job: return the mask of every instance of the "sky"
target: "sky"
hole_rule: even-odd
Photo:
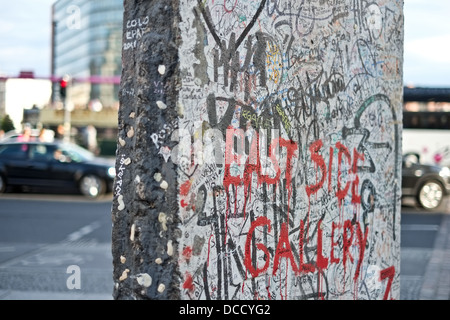
[[[450,0],[404,0],[404,14],[405,18],[403,79],[405,85],[429,87],[450,87]],[[22,70],[31,70],[38,76],[49,76],[51,59],[51,6],[56,0],[0,0],[0,75],[16,75]]]
[[[49,76],[51,61],[51,7],[55,0],[0,0],[0,74],[12,75],[16,75],[22,70],[31,70],[35,72],[35,75],[44,76]]]

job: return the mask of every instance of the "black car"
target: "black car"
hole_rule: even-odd
[[[35,189],[50,188],[55,190],[71,192],[79,192],[88,197],[94,198],[112,191],[115,174],[115,160],[97,157],[92,153],[76,144],[59,141],[48,142],[32,141],[20,141],[14,139],[0,142],[0,192],[5,192],[8,187],[34,188]]]
[[[447,167],[421,164],[419,155],[415,153],[408,153],[403,156],[402,175],[402,197],[415,197],[419,205],[425,209],[430,210],[438,208],[441,204],[445,196],[450,195],[450,169]]]

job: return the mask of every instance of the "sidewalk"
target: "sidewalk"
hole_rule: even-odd
[[[39,249],[31,250],[29,254],[25,254],[0,265],[0,300],[112,300],[113,283],[112,274],[112,257],[110,244],[77,241],[73,242],[68,241],[57,244],[45,245]],[[80,271],[80,289],[70,289],[67,284],[68,280],[74,273],[67,268],[74,265],[78,266]]]
[[[423,284],[420,293],[419,300],[450,300],[450,214],[446,214],[443,219],[443,221],[436,237],[435,246],[426,270],[423,280]]]

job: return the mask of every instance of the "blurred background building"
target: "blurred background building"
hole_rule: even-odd
[[[92,137],[93,128],[96,133],[98,152],[104,155],[115,155],[117,131],[119,99],[119,87],[121,71],[123,8],[123,0],[56,0],[51,7],[51,33],[47,35],[51,40],[51,61],[49,75],[38,76],[32,71],[21,71],[19,75],[0,75],[0,125],[5,118],[16,131],[21,131],[26,125],[36,129],[44,128],[53,130],[56,137],[62,137],[61,128],[69,129],[71,140],[86,147],[92,144],[86,137]],[[60,80],[67,76],[70,78],[63,97],[60,88]],[[0,126],[0,133],[6,131]],[[69,113],[69,122],[66,120]]]
[[[58,0],[52,7],[52,41],[51,74],[57,76],[69,75],[72,79],[72,83],[68,88],[67,97],[70,104],[75,108],[90,108],[94,111],[98,111],[103,108],[118,108],[119,81],[121,72],[121,53],[123,10],[123,0],[94,1],[88,0]],[[59,100],[57,84],[55,82],[52,98],[52,102],[56,104]]]
[[[123,0],[94,1],[88,0],[58,0],[52,5],[51,64],[51,73],[53,77],[53,88],[49,107],[42,110],[40,116],[42,125],[56,132],[64,121],[64,109],[68,108],[71,112],[71,137],[78,143],[87,147],[85,139],[86,133],[92,126],[96,129],[99,142],[99,153],[111,155],[115,154],[119,100],[118,96],[121,71]],[[69,75],[70,80],[67,86],[66,97],[61,97],[58,79]]]

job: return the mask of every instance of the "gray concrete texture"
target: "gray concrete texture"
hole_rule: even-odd
[[[400,299],[400,211],[403,36],[403,1],[294,1],[124,0],[123,70],[121,82],[116,178],[112,211],[113,225],[114,299],[310,299]]]

